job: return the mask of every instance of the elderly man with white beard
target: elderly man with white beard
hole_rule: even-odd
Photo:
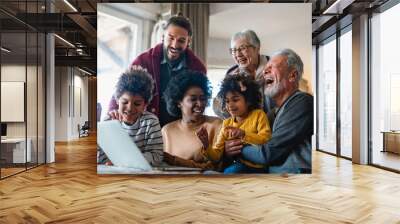
[[[270,60],[264,68],[264,72],[263,76],[264,82],[264,90],[265,96],[272,98],[276,104],[275,115],[275,119],[272,125],[272,138],[258,150],[248,150],[244,148],[240,139],[236,139],[226,142],[225,147],[225,156],[230,157],[240,155],[245,159],[258,164],[264,164],[270,173],[311,173],[311,139],[313,132],[313,96],[299,90],[299,82],[301,79],[303,71],[303,63],[301,59],[293,50],[287,49],[283,49],[273,54]]]

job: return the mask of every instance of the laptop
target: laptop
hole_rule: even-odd
[[[142,154],[142,153],[133,140],[126,131],[122,128],[121,123],[117,120],[112,120],[108,121],[98,122],[98,129],[97,142],[99,146],[105,153],[109,159],[110,159],[114,166],[127,168],[131,170],[139,172],[160,171],[187,172],[195,171],[199,172],[202,170],[199,168],[170,166],[166,164],[164,164],[158,167],[152,167]]]

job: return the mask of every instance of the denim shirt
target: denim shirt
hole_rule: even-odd
[[[182,54],[180,58],[173,62],[169,61],[166,53],[164,49],[163,52],[163,60],[161,61],[160,68],[160,92],[161,94],[159,110],[159,115],[160,125],[163,126],[168,123],[169,123],[178,119],[177,117],[172,116],[167,112],[165,98],[164,100],[163,93],[167,86],[167,85],[171,78],[183,71],[187,69],[186,58],[186,57],[185,53]]]

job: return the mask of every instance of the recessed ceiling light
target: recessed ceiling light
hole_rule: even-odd
[[[326,15],[327,14],[342,14],[344,9],[354,2],[356,0],[337,0],[327,8],[322,14]]]
[[[53,35],[68,45],[74,48],[75,48],[75,45],[74,45],[65,39],[60,36],[56,34]]]
[[[89,75],[89,76],[93,75],[87,71],[82,69],[78,67],[78,71],[79,70],[84,73]]]
[[[1,47],[1,51],[3,51],[7,53],[10,53],[12,51],[4,47]]]
[[[69,2],[67,1],[69,0],[64,0],[64,1],[73,11],[78,12],[78,10]]]

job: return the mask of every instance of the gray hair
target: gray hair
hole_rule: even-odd
[[[287,58],[287,64],[288,68],[293,68],[297,71],[298,75],[296,78],[297,82],[298,82],[301,80],[303,72],[303,68],[304,66],[302,60],[298,54],[292,50],[290,49],[282,49],[273,53],[271,57],[278,56],[286,56]]]
[[[245,39],[252,45],[257,48],[261,47],[260,46],[260,41],[258,37],[254,31],[252,30],[247,29],[236,33],[232,36],[231,41],[231,47],[234,47],[234,42],[238,39]]]

